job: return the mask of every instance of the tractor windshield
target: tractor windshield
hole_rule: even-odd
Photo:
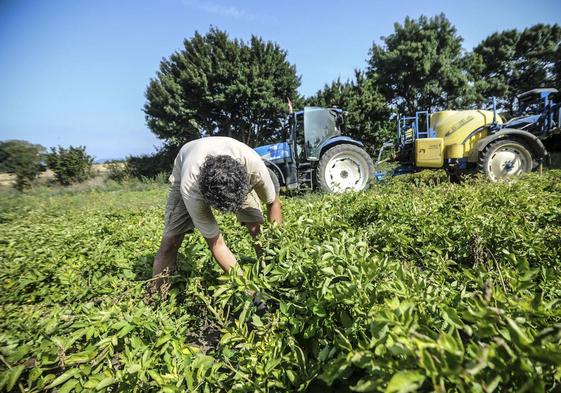
[[[306,156],[309,158],[319,158],[319,149],[322,143],[331,137],[340,134],[337,124],[338,115],[336,110],[324,108],[312,107],[306,107],[304,110],[304,130],[305,148]]]

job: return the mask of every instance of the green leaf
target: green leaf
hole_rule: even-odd
[[[78,385],[79,381],[78,379],[69,379],[59,390],[58,388],[57,393],[67,393],[71,391]]]
[[[156,342],[155,345],[156,347],[160,347],[161,346],[167,342],[171,339],[171,336],[170,336],[166,334],[166,335],[161,336]]]
[[[345,311],[342,311],[340,315],[342,325],[347,329],[352,327],[353,325],[353,321],[349,314]]]
[[[6,383],[7,391],[11,391],[14,387],[17,382],[25,368],[25,365],[22,364],[15,367],[7,371]]]
[[[97,390],[101,390],[109,386],[118,382],[118,380],[112,377],[107,377],[103,379],[96,385],[95,389]]]
[[[359,380],[357,384],[356,384],[350,388],[352,391],[359,392],[369,392],[377,390],[378,386],[379,386],[375,379],[369,378],[362,378],[364,379]]]
[[[456,310],[446,306],[443,306],[441,310],[442,310],[442,315],[444,320],[448,322],[451,326],[453,326],[457,328],[461,328],[464,324],[457,314]]]
[[[91,376],[88,380],[83,386],[87,389],[94,389],[101,380],[101,376],[97,375],[93,375],[95,376]]]
[[[335,276],[336,274],[333,268],[334,267],[329,266],[327,267],[325,267],[321,268],[321,271],[325,274],[329,276]]]
[[[296,375],[292,370],[288,369],[285,372],[289,380],[292,384],[295,384],[297,379]]]
[[[507,318],[507,326],[511,336],[512,340],[517,347],[525,348],[531,344],[531,341],[522,330],[516,323],[515,321],[510,318]]]
[[[66,371],[55,379],[50,385],[45,388],[50,389],[51,389],[65,382],[69,379],[80,374],[80,370],[76,368],[73,368]]]
[[[248,312],[250,307],[250,303],[248,301],[244,306],[244,307],[238,319],[240,325],[243,325],[245,321],[247,313]]]
[[[14,352],[13,352],[9,354],[8,358],[7,358],[9,362],[13,364],[18,362],[25,356],[31,352],[32,346],[28,344],[27,344],[19,346]]]
[[[401,371],[393,375],[386,388],[385,393],[405,393],[412,392],[416,390],[421,386],[425,379],[424,375],[417,371],[411,371],[407,370],[405,371]]]
[[[126,325],[121,328],[117,335],[120,339],[121,338],[125,336],[135,328],[134,325],[129,324],[127,323]]]
[[[425,369],[428,373],[429,375],[433,375],[437,373],[438,371],[431,355],[427,350],[421,350],[421,364]]]
[[[257,315],[255,313],[252,317],[252,324],[256,327],[260,327],[264,326],[262,320],[261,322],[261,318]]]
[[[561,366],[561,350],[549,350],[544,348],[534,347],[532,349],[531,359],[532,358],[546,364],[550,364],[554,366]]]
[[[154,381],[160,386],[164,384],[164,382],[161,376],[156,371],[152,370],[148,370],[147,372]]]
[[[133,364],[126,368],[127,373],[133,374],[136,373],[142,369],[141,365],[139,364]]]
[[[86,351],[75,353],[71,355],[65,359],[65,363],[66,365],[70,365],[87,362],[88,361],[94,358],[96,354],[97,353],[92,350],[88,350],[90,351]]]

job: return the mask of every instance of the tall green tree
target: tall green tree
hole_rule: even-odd
[[[474,48],[470,64],[471,72],[477,81],[476,87],[481,97],[487,97],[494,96],[498,98],[498,106],[512,113],[514,109],[516,95],[531,89],[541,87],[551,87],[559,77],[559,69],[556,69],[556,56],[557,46],[561,38],[561,26],[556,25],[537,24],[520,32],[514,29],[494,33],[486,38]]]
[[[286,117],[287,97],[295,99],[300,80],[296,73],[296,68],[287,61],[287,53],[276,44],[254,36],[247,42],[229,38],[226,32],[213,28],[204,36],[196,32],[193,38],[184,41],[184,48],[161,62],[159,71],[147,88],[144,109],[148,126],[160,138],[173,145],[179,145],[187,141],[210,135],[230,136],[250,145],[257,145],[275,139]]]
[[[328,107],[338,107],[345,110],[344,122],[346,134],[356,139],[362,140],[371,152],[380,147],[383,142],[393,139],[394,135],[394,124],[390,121],[391,111],[385,99],[379,91],[373,79],[366,78],[365,73],[355,69],[355,79],[344,82],[338,79],[325,87],[307,100],[307,104]]]
[[[0,172],[15,174],[16,177],[15,188],[22,191],[26,188],[30,187],[33,181],[41,171],[45,171],[45,166],[43,162],[45,150],[43,146],[36,144],[32,144],[26,141],[20,140],[8,140],[0,142]]]
[[[470,81],[469,74],[465,68],[465,57],[462,47],[462,39],[444,13],[430,18],[423,16],[417,19],[406,18],[404,24],[394,23],[394,33],[382,38],[383,44],[374,43],[370,51],[367,72],[369,78],[374,80],[383,96],[401,113],[412,113],[419,110],[427,110],[431,111],[451,107],[465,106],[473,101],[475,92]]]
[[[555,56],[555,64],[554,68],[555,76],[555,85],[558,90],[561,91],[561,40],[557,43],[556,47]]]

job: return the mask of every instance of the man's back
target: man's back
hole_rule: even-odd
[[[266,169],[259,155],[247,145],[232,138],[226,137],[207,137],[188,142],[182,147],[175,160],[172,175],[169,180],[176,185],[181,184],[182,193],[186,195],[199,196],[200,192],[198,185],[198,175],[201,167],[207,156],[227,155],[233,158],[239,162],[246,168],[249,177],[250,189],[253,189],[258,181],[262,180],[264,174],[262,170]]]

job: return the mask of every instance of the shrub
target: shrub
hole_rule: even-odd
[[[388,177],[386,181],[388,182],[395,183],[409,184],[413,185],[417,187],[428,186],[433,186],[449,182],[448,175],[446,171],[442,170],[423,170],[418,172],[392,177]]]
[[[130,175],[139,179],[154,179],[158,177],[158,175],[163,176],[162,173],[168,176],[172,169],[175,157],[179,150],[179,146],[166,145],[156,153],[151,155],[129,156],[126,161],[126,169]]]
[[[93,158],[87,154],[84,146],[64,148],[60,146],[57,148],[51,147],[51,152],[47,156],[47,166],[53,171],[58,182],[63,185],[68,185],[81,182],[91,177],[91,169],[93,161]]]
[[[0,171],[15,174],[16,178],[15,188],[21,191],[26,188],[30,187],[31,183],[35,179],[39,172],[44,171],[45,167],[42,162],[45,149],[44,146],[32,144],[26,141],[16,140],[11,140],[0,142]]]
[[[121,161],[110,161],[105,164],[108,171],[108,179],[115,181],[120,183],[127,179],[130,175],[127,169],[125,162]]]

